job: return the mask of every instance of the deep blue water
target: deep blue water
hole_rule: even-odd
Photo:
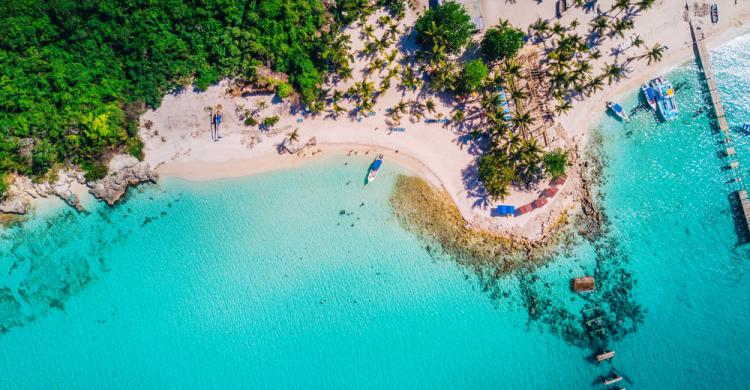
[[[598,127],[605,158],[604,208],[609,220],[605,235],[592,244],[582,239],[552,263],[531,273],[521,272],[487,283],[447,258],[433,258],[418,239],[403,230],[391,214],[388,197],[399,168],[387,163],[375,186],[361,185],[369,159],[336,157],[295,169],[238,179],[198,183],[169,179],[132,193],[126,202],[112,208],[94,206],[91,214],[45,211],[24,225],[3,231],[0,240],[0,321],[7,329],[0,337],[0,387],[5,388],[528,388],[601,388],[600,379],[613,368],[626,378],[626,388],[745,388],[750,378],[750,283],[746,275],[749,248],[739,240],[730,204],[732,190],[707,109],[705,91],[692,62],[667,75],[676,85],[680,117],[670,124],[660,123],[649,111],[636,108],[628,125],[604,115]],[[750,123],[750,37],[742,37],[711,53],[730,124]],[[600,285],[597,294],[580,297],[569,292],[570,277],[594,273]],[[733,132],[743,172],[750,166],[749,133]],[[594,348],[605,344],[618,352],[613,362],[597,366],[589,361]],[[618,99],[629,110],[641,104],[635,91]],[[584,326],[585,317],[601,316],[603,322]],[[599,306],[600,314],[580,313],[585,306]]]

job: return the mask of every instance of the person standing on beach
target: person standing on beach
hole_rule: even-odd
[[[211,137],[212,141],[216,142],[215,133],[215,117],[213,108],[211,108],[210,111],[210,127]]]
[[[214,142],[218,141],[221,137],[219,134],[219,128],[222,118],[222,116],[221,111],[222,107],[219,103],[216,107],[216,112],[213,117],[213,125],[215,129],[215,135]]]

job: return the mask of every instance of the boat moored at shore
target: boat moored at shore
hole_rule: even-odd
[[[375,180],[375,179],[382,164],[382,163],[384,156],[381,152],[377,157],[374,162],[370,166],[367,178],[367,183],[370,183]]]
[[[629,117],[620,104],[610,101],[607,102],[607,107],[616,115],[624,121],[629,121]]]
[[[643,84],[641,88],[644,97],[648,104],[651,108],[652,110],[657,111],[656,95],[652,87],[647,84]]]
[[[677,114],[679,113],[674,96],[674,90],[670,81],[661,77],[651,80],[651,86],[655,92],[656,96],[657,107],[659,112],[665,121],[670,121],[676,118]]]

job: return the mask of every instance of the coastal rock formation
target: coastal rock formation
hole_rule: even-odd
[[[97,198],[104,201],[110,206],[115,204],[126,192],[129,186],[134,186],[144,182],[155,182],[158,177],[156,173],[147,162],[140,161],[134,157],[129,155],[116,155],[110,162],[108,168],[108,175],[100,180],[86,183],[90,190],[89,192]]]
[[[67,172],[60,170],[58,173],[57,181],[52,185],[52,192],[69,205],[75,208],[79,211],[83,210],[78,197],[71,189],[71,185],[76,181],[79,176],[83,176],[80,172],[68,171]],[[50,184],[44,183],[48,186]]]
[[[4,201],[0,202],[0,213],[7,214],[17,214],[21,215],[26,213],[28,209],[28,202],[24,196],[16,191],[10,190],[6,196]]]

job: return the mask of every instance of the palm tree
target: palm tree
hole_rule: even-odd
[[[347,110],[338,104],[339,103],[334,102],[331,107],[331,117],[332,115],[335,119],[336,118],[342,113]]]
[[[602,35],[609,26],[609,20],[605,15],[600,15],[594,18],[590,24],[590,30],[591,34]]]
[[[345,82],[352,78],[353,73],[353,69],[347,64],[347,65],[339,67],[339,68],[336,72],[336,73],[340,80]]]
[[[452,121],[456,123],[458,123],[463,122],[463,121],[465,118],[465,114],[463,110],[458,109],[454,111],[454,113],[452,117]]]
[[[637,47],[638,48],[642,46],[645,42],[643,40],[640,36],[641,35],[636,35],[634,39],[631,42],[631,46]]]
[[[389,26],[388,30],[387,30],[389,34],[390,34],[394,37],[397,37],[401,32],[397,23],[391,23]]]
[[[405,113],[408,106],[408,105],[403,99],[399,101],[395,107],[394,105],[393,111],[399,112],[401,113]]]
[[[650,9],[653,5],[655,2],[655,0],[640,0],[637,4],[637,6],[640,11],[644,11]]]
[[[508,89],[509,97],[515,102],[519,102],[523,100],[527,99],[528,95],[525,92],[513,85],[511,85]]]
[[[665,47],[659,43],[656,43],[653,47],[648,50],[641,58],[648,58],[648,64],[655,62],[661,61]]]
[[[428,98],[425,103],[425,106],[428,112],[433,113],[435,112],[436,106],[434,101],[432,98]]]
[[[519,113],[513,118],[513,122],[518,130],[524,133],[528,131],[533,122],[533,118],[528,110],[527,112]]]
[[[612,7],[611,6],[610,11],[615,9],[619,10],[618,14],[621,12],[626,11],[631,7],[630,0],[616,0]]]
[[[540,17],[530,26],[530,30],[534,31],[533,36],[534,34],[539,41],[544,41],[546,37],[550,30],[550,25],[549,21]]]
[[[622,78],[624,70],[621,66],[615,63],[616,64],[605,64],[604,71],[604,76],[607,77],[608,83],[611,85],[613,81],[618,81]]]
[[[509,60],[505,62],[505,71],[507,75],[513,77],[517,78],[521,78],[523,77],[522,70],[521,66],[515,61],[513,60]]]
[[[571,109],[573,108],[573,107],[570,101],[566,100],[559,100],[557,105],[555,106],[554,110],[555,114],[559,116],[566,113]]]
[[[384,26],[391,23],[392,20],[390,16],[386,14],[378,18],[378,23],[380,26]]]
[[[595,77],[591,79],[587,85],[587,89],[589,90],[589,94],[593,93],[597,93],[596,92],[604,89],[604,85],[603,76],[600,75]]]
[[[578,19],[573,19],[570,23],[570,30],[573,31],[579,26],[579,22]]]
[[[383,78],[381,81],[379,88],[379,90],[381,94],[386,92],[390,87],[391,83],[389,78]]]
[[[610,27],[610,32],[613,36],[616,35],[621,37],[619,38],[624,38],[624,32],[634,27],[634,23],[632,19],[624,18],[622,19],[618,19],[613,22]]]
[[[553,26],[551,27],[550,31],[555,35],[559,36],[563,36],[567,30],[566,29],[565,27],[558,22],[555,22]]]
[[[601,51],[597,49],[593,49],[595,50],[591,50],[588,54],[589,59],[593,60],[597,60],[601,58],[602,56]]]
[[[551,86],[555,89],[567,89],[570,84],[570,74],[562,69],[552,71],[548,76],[549,77]]]
[[[288,134],[289,143],[295,143],[299,141],[299,129],[297,128],[295,128],[292,132]]]
[[[532,181],[536,179],[541,172],[542,152],[535,139],[530,139],[521,141],[519,156],[516,167],[517,172],[528,184]]]
[[[342,91],[334,89],[332,96],[332,98],[333,102],[337,102],[343,99],[343,95],[344,96]]]
[[[374,38],[374,34],[375,28],[374,26],[368,24],[363,27],[362,34],[362,38],[367,40],[372,39]]]
[[[421,80],[417,76],[414,71],[411,67],[407,67],[402,77],[402,85],[404,89],[412,91],[417,89],[421,83]]]

